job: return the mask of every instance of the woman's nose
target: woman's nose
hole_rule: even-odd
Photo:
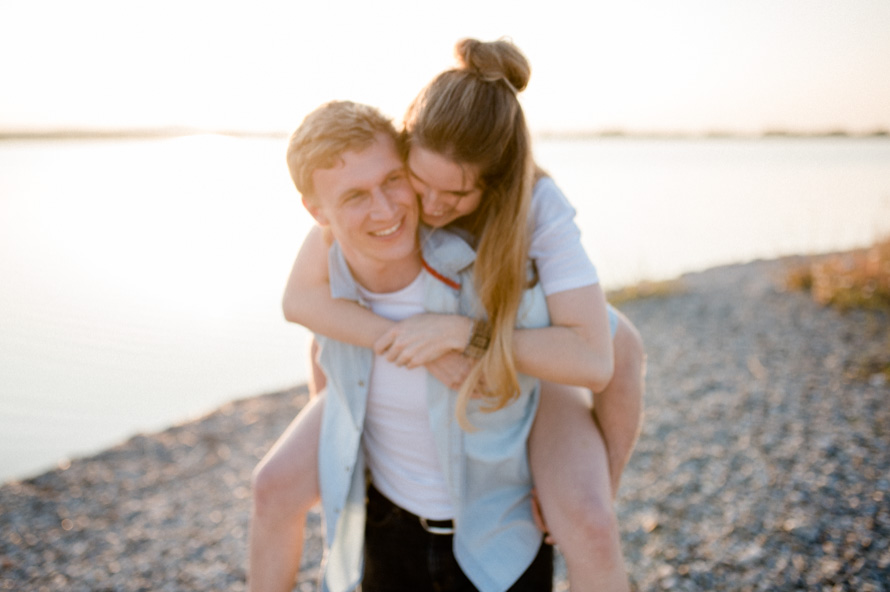
[[[431,189],[427,189],[421,196],[422,208],[427,212],[432,212],[437,210],[440,205],[439,194]]]

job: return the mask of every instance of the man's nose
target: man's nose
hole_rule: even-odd
[[[373,202],[372,203],[372,212],[374,216],[381,218],[385,218],[392,215],[396,208],[391,198],[380,188],[375,188],[371,193]]]

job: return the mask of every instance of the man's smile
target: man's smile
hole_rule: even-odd
[[[389,228],[379,231],[370,233],[371,235],[379,237],[383,237],[391,235],[397,231],[402,225],[403,221],[401,220],[393,226]]]

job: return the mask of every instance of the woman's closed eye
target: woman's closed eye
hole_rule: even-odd
[[[384,185],[385,188],[389,188],[401,186],[403,183],[407,181],[407,176],[403,173],[397,173],[388,177],[385,182]]]

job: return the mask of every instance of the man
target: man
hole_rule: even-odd
[[[552,583],[552,548],[545,544],[533,521],[526,442],[539,399],[536,380],[520,375],[521,392],[515,402],[496,412],[483,412],[483,402],[471,401],[467,417],[478,429],[464,432],[456,421],[454,393],[421,368],[402,369],[367,349],[319,336],[319,363],[327,385],[319,438],[318,475],[329,548],[324,575],[324,590],[353,590],[361,581],[363,592],[379,590],[550,590]],[[473,252],[462,240],[444,231],[424,232],[418,245],[418,205],[399,155],[396,133],[390,122],[372,108],[347,102],[332,102],[311,113],[293,135],[288,153],[289,168],[307,209],[335,241],[328,260],[332,296],[358,302],[395,321],[424,311],[477,316],[472,277]],[[526,292],[523,307],[523,327],[547,325],[546,301],[540,288]]]

